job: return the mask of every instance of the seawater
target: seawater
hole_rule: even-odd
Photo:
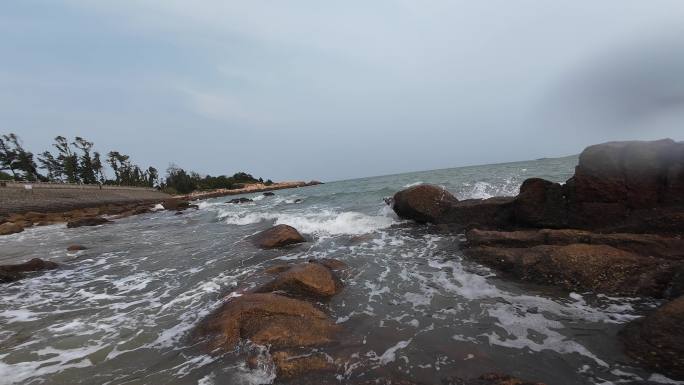
[[[343,292],[322,306],[345,331],[344,343],[319,350],[344,362],[330,383],[352,383],[381,378],[400,379],[435,385],[448,376],[475,377],[487,372],[500,372],[550,384],[676,383],[661,375],[636,368],[622,352],[616,335],[623,324],[652,310],[658,303],[649,299],[617,298],[520,283],[499,277],[494,271],[464,258],[458,246],[464,235],[439,233],[438,229],[400,220],[382,201],[400,189],[419,183],[442,184],[460,199],[516,194],[524,178],[541,177],[561,183],[572,175],[577,157],[563,158],[428,171],[334,182],[312,187],[278,191],[272,197],[252,193],[253,204],[225,204],[232,196],[199,202],[199,208],[179,216],[163,211],[117,220],[114,224],[92,228],[67,229],[62,225],[40,227],[0,238],[0,263],[12,263],[36,257],[62,262],[64,268],[0,287],[0,384],[257,384],[278,383],[266,348],[245,343],[233,352],[213,357],[194,346],[189,334],[200,320],[239,291],[255,287],[265,279],[261,271],[272,265],[324,257],[341,259],[351,267]],[[300,230],[310,242],[293,248],[267,251],[255,249],[245,238],[274,224],[289,224]],[[260,356],[258,369],[250,371],[244,363],[248,353]],[[65,252],[67,246],[76,243],[90,248],[76,253]],[[313,376],[300,378],[290,383],[324,383]]]

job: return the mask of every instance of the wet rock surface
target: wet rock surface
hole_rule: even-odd
[[[226,203],[232,204],[236,204],[247,203],[253,202],[253,200],[249,198],[243,197],[239,197],[241,198],[235,198],[228,201]]]
[[[9,265],[0,265],[0,283],[6,283],[15,281],[24,278],[26,273],[55,269],[59,267],[57,263],[36,258],[24,263]]]
[[[412,219],[420,223],[440,223],[444,221],[443,215],[449,210],[452,205],[459,201],[443,187],[426,184],[422,184],[399,191],[395,194],[392,200],[393,204],[393,208],[399,217],[408,219]]]
[[[312,262],[288,266],[282,266],[278,268],[277,273],[277,277],[272,281],[262,286],[255,291],[260,292],[270,292],[279,291],[292,295],[306,296],[316,298],[328,298],[338,293],[342,289],[342,284],[329,268],[320,263]],[[276,270],[271,270],[270,273],[275,273]]]
[[[294,228],[288,225],[281,224],[261,232],[255,235],[251,238],[253,243],[258,247],[265,249],[269,249],[282,247],[294,244],[306,242],[302,235]]]
[[[644,318],[633,321],[620,332],[620,337],[624,344],[626,353],[639,363],[655,371],[660,372],[679,380],[684,380],[684,295],[663,306]]]
[[[203,321],[196,331],[200,337],[206,338],[209,350],[221,349],[229,351],[242,339],[248,339],[256,344],[269,345],[275,349],[317,346],[329,344],[335,341],[335,334],[339,331],[339,327],[330,320],[327,315],[308,302],[271,293],[254,293],[240,296],[229,301]]]
[[[67,247],[67,251],[80,251],[88,249],[85,246],[77,244],[74,244]]]
[[[0,224],[0,235],[6,235],[18,233],[23,231],[24,227],[16,223],[11,223],[10,222],[6,223]]]

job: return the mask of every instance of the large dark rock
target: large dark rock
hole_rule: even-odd
[[[235,198],[228,201],[225,203],[233,204],[237,204],[253,202],[253,200],[249,198],[243,197],[239,197],[241,198]]]
[[[512,203],[514,199],[510,197],[494,197],[487,199],[470,199],[460,201],[450,206],[442,217],[442,223],[446,223],[450,224],[453,230],[458,230],[474,228],[501,229],[510,227],[512,218]]]
[[[111,221],[105,218],[99,217],[87,217],[83,218],[77,219],[67,222],[67,228],[76,228],[86,226],[96,226],[111,223]]]
[[[415,220],[420,223],[444,223],[446,220],[443,216],[458,200],[449,192],[444,188],[439,186],[427,184],[422,184],[399,191],[393,196],[393,208],[396,214],[402,218]]]
[[[538,178],[532,178],[524,181],[520,188],[519,196],[518,194],[513,205],[513,219],[518,226],[545,227],[555,228],[567,226],[567,211],[565,198],[563,188],[560,184],[548,181]]]
[[[678,380],[684,380],[684,295],[665,305],[644,318],[636,320],[627,325],[620,333],[627,354],[643,366]]]
[[[281,224],[261,232],[251,237],[254,244],[261,248],[268,249],[276,248],[294,244],[301,243],[306,241],[300,233],[294,228],[288,225]]]
[[[21,279],[25,276],[23,273],[30,272],[34,272],[46,270],[55,269],[59,267],[57,263],[36,258],[34,258],[27,262],[19,264],[7,265],[0,265],[0,283],[6,283],[15,281]]]
[[[293,295],[318,298],[328,298],[338,293],[342,289],[342,284],[329,268],[320,263],[310,262],[287,267],[280,269],[276,278],[270,282],[262,286],[255,291],[260,292],[266,292],[281,291]]]
[[[268,345],[276,349],[321,346],[335,342],[335,336],[339,329],[325,314],[306,301],[289,298],[271,293],[256,293],[243,295],[227,302],[216,311],[203,320],[195,331],[196,336],[205,340],[210,351],[218,349],[230,352],[241,339],[248,339],[257,344]]]
[[[572,244],[563,246],[553,245],[543,245],[526,248],[513,248],[482,246],[473,247],[466,250],[467,256],[514,277],[538,283],[556,285],[571,290],[590,290],[601,293],[630,296],[642,295],[660,298],[675,295],[680,289],[678,282],[681,278],[682,263],[651,257],[646,257],[605,245]]]

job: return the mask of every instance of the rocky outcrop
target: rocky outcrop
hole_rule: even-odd
[[[226,303],[202,322],[196,331],[199,336],[205,338],[209,350],[220,349],[226,351],[231,351],[240,339],[248,339],[257,344],[268,345],[275,349],[292,348],[327,345],[335,341],[335,336],[339,329],[325,314],[306,301],[294,299],[271,293],[256,293],[243,295]]]
[[[75,228],[87,226],[96,226],[111,223],[111,221],[105,218],[101,217],[87,217],[83,218],[77,219],[67,222],[67,228]]]
[[[457,230],[477,227],[485,229],[558,228],[571,228],[610,232],[662,233],[678,234],[684,226],[684,143],[667,139],[656,141],[611,142],[589,147],[582,152],[574,176],[564,184],[533,178],[523,181],[518,196],[511,198],[495,198],[483,200],[456,201],[449,193],[436,186],[422,185],[405,189],[394,195],[393,203],[395,212],[401,217],[423,223],[448,223]]]
[[[288,225],[281,224],[261,232],[251,237],[253,243],[258,247],[265,249],[269,249],[282,247],[294,244],[301,243],[306,241],[300,233],[294,228]]]
[[[24,263],[11,265],[0,265],[0,283],[6,283],[15,281],[25,277],[24,273],[55,269],[59,267],[57,263],[36,258]]]
[[[624,344],[626,353],[637,362],[657,372],[665,374],[675,379],[684,380],[684,295],[665,305],[646,317],[630,322],[619,334]]]
[[[420,223],[442,223],[444,214],[458,201],[454,196],[443,187],[426,184],[422,184],[399,191],[393,196],[393,208],[399,217],[408,219],[412,219]]]
[[[486,265],[491,266],[504,273],[521,279],[543,284],[557,285],[570,290],[591,290],[596,292],[616,295],[635,296],[670,297],[682,288],[678,283],[684,276],[681,263],[653,257],[645,257],[607,245],[571,244],[562,246],[556,245],[542,245],[525,248],[510,248],[483,246],[473,247],[466,250],[468,256]]]
[[[181,211],[186,209],[190,207],[190,202],[186,200],[176,198],[172,198],[167,200],[162,203],[162,206],[167,210],[172,210]]]
[[[322,264],[314,262],[310,262],[289,266],[281,267],[277,272],[277,277],[273,280],[257,289],[256,292],[284,292],[291,295],[318,298],[329,298],[338,293],[342,289],[342,284],[330,269]],[[273,269],[269,272],[274,273]]]
[[[7,222],[7,223],[0,224],[0,235],[6,235],[18,233],[23,231],[24,227],[16,223]]]

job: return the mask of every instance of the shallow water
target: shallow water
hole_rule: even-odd
[[[163,211],[117,220],[114,224],[92,228],[68,229],[61,225],[36,228],[0,238],[0,264],[40,257],[64,263],[64,268],[0,287],[0,384],[257,384],[273,382],[273,369],[266,364],[250,372],[243,362],[248,353],[260,352],[265,364],[267,354],[263,348],[247,345],[222,356],[209,356],[192,344],[189,333],[199,320],[236,292],[264,282],[263,268],[281,263],[319,257],[338,258],[352,267],[343,292],[321,306],[345,329],[344,343],[320,350],[347,363],[332,378],[342,384],[381,377],[409,379],[431,385],[448,376],[473,377],[492,370],[554,385],[627,383],[640,380],[650,383],[676,383],[662,376],[630,366],[615,336],[623,323],[640,316],[659,304],[654,301],[567,292],[498,278],[493,271],[463,258],[458,245],[462,237],[400,221],[381,200],[406,186],[422,182],[442,184],[461,199],[515,194],[524,178],[536,176],[562,182],[572,174],[577,158],[565,158],[440,170],[335,182],[308,188],[277,191],[273,198],[251,193],[256,202],[242,205],[225,204],[229,197],[202,201],[199,209],[179,216]],[[287,250],[265,251],[256,249],[244,238],[280,222],[297,227],[311,242]],[[84,244],[90,249],[70,254],[65,251],[68,244]]]

